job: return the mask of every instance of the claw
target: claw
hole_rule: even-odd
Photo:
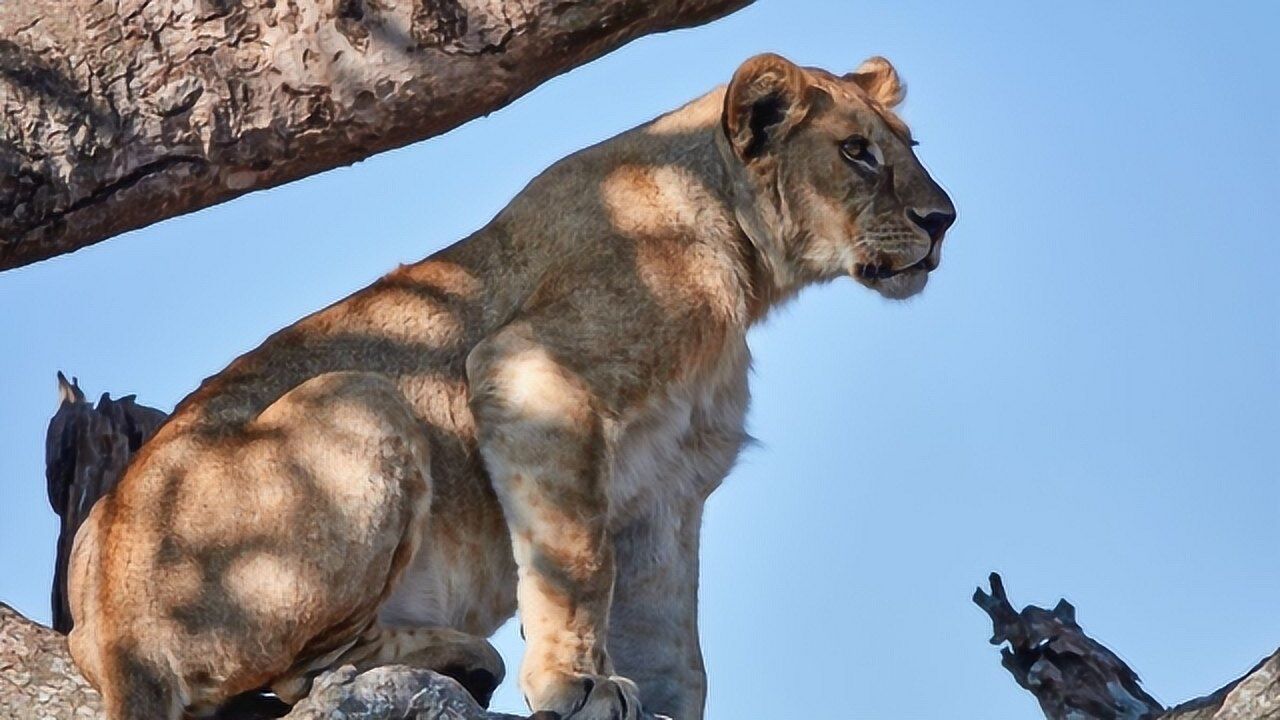
[[[620,720],[625,720],[629,715],[629,704],[621,685],[615,685],[614,687],[621,709],[621,715],[614,715]]]
[[[574,716],[586,706],[595,688],[595,681],[588,677],[583,679],[583,691],[581,699],[570,713],[570,717]]]

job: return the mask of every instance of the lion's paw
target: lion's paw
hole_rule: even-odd
[[[548,687],[546,693],[539,703],[540,710],[552,712],[562,720],[642,720],[647,717],[642,710],[637,686],[630,680],[620,676],[567,675],[559,678]]]

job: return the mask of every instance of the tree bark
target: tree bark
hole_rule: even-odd
[[[1009,601],[999,574],[990,574],[990,594],[979,588],[972,598],[990,617],[993,624],[992,645],[1009,644],[1001,653],[1003,666],[1011,673],[1017,683],[1036,697],[1047,720],[1280,720],[1280,651],[1263,660],[1245,675],[1209,695],[1167,709],[1142,688],[1137,674],[1114,653],[1087,635],[1076,621],[1074,606],[1062,599],[1052,611],[1030,605],[1017,612]]]
[[[349,720],[519,720],[518,716],[487,712],[454,680],[432,672],[403,666],[380,667],[359,675],[348,665],[318,678],[312,693],[285,715],[286,720],[326,720],[339,717]],[[8,606],[0,602],[0,717],[12,720],[106,720],[99,695],[75,667],[69,655],[65,638],[52,630],[29,621]],[[217,720],[260,720],[280,713],[262,714],[259,706],[243,702],[239,708],[223,708]]]
[[[7,605],[0,603],[0,717],[25,720],[38,718],[56,720],[96,720],[103,717],[100,697],[75,667],[67,651],[66,639],[55,632],[27,620]]]
[[[700,24],[749,4],[753,0],[23,0],[0,3],[0,271],[78,249],[119,233],[338,166],[441,133],[505,105],[547,79],[600,56],[641,35]]]
[[[1052,611],[1031,606],[1018,613],[1008,602],[998,577],[993,575],[991,594],[978,590],[974,599],[991,615],[995,631],[993,644],[1011,643],[1003,653],[1005,664],[1021,685],[1035,693],[1048,719],[1058,720],[1280,720],[1280,651],[1273,655],[1244,676],[1212,694],[1167,710],[1137,686],[1137,676],[1111,652],[1082,633],[1065,601]],[[351,720],[517,720],[517,716],[483,711],[457,682],[433,672],[392,665],[358,674],[348,666],[320,676],[311,694],[291,710],[285,720],[318,720],[341,717]],[[0,717],[22,720],[103,720],[100,698],[72,664],[62,635],[31,622],[0,602]],[[237,710],[225,709],[218,720],[245,720],[263,718],[250,703]]]

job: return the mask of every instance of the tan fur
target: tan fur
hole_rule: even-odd
[[[684,719],[702,717],[705,685],[696,621],[697,549],[702,503],[728,472],[745,440],[749,326],[805,285],[848,274],[890,298],[921,290],[955,210],[913,155],[908,129],[892,111],[903,91],[893,67],[878,57],[845,78],[766,55],[745,62],[729,85],[635,130],[571,156],[543,173],[484,229],[423,261],[394,271],[371,286],[269,338],[190,395],[138,456],[115,491],[100,502],[77,537],[71,576],[74,657],[104,696],[112,720],[203,714],[233,694],[269,685],[290,700],[305,693],[311,673],[336,664],[400,662],[502,673],[501,662],[484,639],[519,608],[529,644],[519,680],[532,707],[583,720],[639,717],[640,707]]]

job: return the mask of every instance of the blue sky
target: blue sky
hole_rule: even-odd
[[[43,433],[55,405],[54,370],[77,374],[90,395],[130,393],[165,409],[271,331],[479,228],[538,171],[564,154],[628,128],[728,80],[739,61],[764,49],[843,72],[873,53],[890,57],[911,87],[903,113],[921,142],[920,155],[960,208],[940,269],[922,298],[890,303],[848,281],[810,290],[755,331],[752,431],[760,440],[709,503],[703,553],[702,619],[712,720],[759,717],[1022,719],[1040,715],[1000,667],[987,620],[968,597],[991,569],[1002,571],[1016,603],[1072,600],[1084,627],[1133,664],[1157,698],[1171,704],[1216,688],[1280,645],[1280,306],[1276,210],[1280,184],[1280,60],[1274,40],[1280,6],[1269,2],[932,3],[859,0],[762,0],[708,27],[647,38],[543,86],[506,109],[425,143],[151,227],[64,257],[0,275],[0,598],[45,621],[56,524],[43,496]],[[497,638],[510,667],[517,663],[521,644],[509,626]],[[497,702],[510,710],[522,706],[510,681]]]

